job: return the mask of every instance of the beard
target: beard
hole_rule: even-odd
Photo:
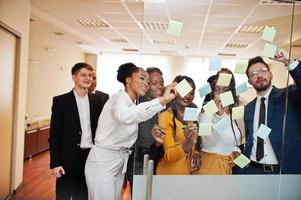
[[[254,83],[254,88],[257,92],[261,92],[266,90],[270,87],[271,83],[271,80],[270,80],[266,83],[268,84],[262,85],[255,85]]]

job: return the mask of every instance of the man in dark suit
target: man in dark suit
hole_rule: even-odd
[[[97,78],[95,69],[93,69],[92,76],[92,82],[90,87],[88,88],[89,92],[90,92],[96,95],[96,96],[99,100],[99,103],[102,105],[104,105],[109,98],[109,95],[106,93],[96,90],[97,82]]]
[[[301,105],[301,99],[300,95],[301,85],[301,63],[288,57],[284,50],[278,50],[274,58],[277,61],[283,62],[288,69],[291,76],[295,82],[295,84],[282,89],[279,89],[271,85],[273,75],[270,71],[269,67],[261,57],[256,57],[249,60],[248,67],[246,73],[250,83],[255,89],[258,96],[245,107],[245,114],[246,138],[245,155],[252,160],[249,166],[242,170],[242,173],[249,174],[276,174],[281,172],[287,174],[301,174],[301,134],[300,113],[298,109]],[[257,131],[262,124],[270,128],[271,132],[265,140],[257,136]],[[284,135],[283,134],[283,124],[286,123]],[[287,99],[287,112],[285,115],[286,100]],[[286,116],[286,121],[284,121]]]
[[[93,146],[95,133],[97,126],[99,116],[102,109],[94,94],[88,93],[88,87],[90,87],[92,80],[92,72],[93,68],[89,65],[85,63],[76,63],[72,69],[72,78],[75,84],[73,90],[65,94],[53,98],[50,132],[49,142],[50,148],[50,166],[53,176],[56,177],[56,199],[69,200],[72,198],[74,200],[80,199],[81,200],[88,199],[84,170],[86,161],[90,148]]]

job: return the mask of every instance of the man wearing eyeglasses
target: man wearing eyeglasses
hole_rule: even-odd
[[[260,56],[250,59],[246,72],[248,78],[248,82],[253,86],[256,91],[257,95],[255,99],[245,106],[245,113],[244,117],[246,129],[246,139],[245,154],[251,161],[250,165],[242,170],[242,173],[249,174],[277,174],[281,172],[287,174],[301,174],[301,126],[300,122],[301,115],[300,111],[301,103],[301,65],[300,61],[295,60],[284,54],[288,54],[283,50],[277,50],[274,60],[284,63],[295,83],[295,84],[282,89],[278,89],[271,84],[273,76],[266,62]],[[272,130],[267,137],[263,137],[258,130],[263,128],[263,124]],[[285,114],[286,100],[286,91],[288,96],[285,132],[283,136],[283,127]]]

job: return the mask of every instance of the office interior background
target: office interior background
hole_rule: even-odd
[[[24,185],[24,161],[33,160],[40,152],[47,151],[48,126],[51,113],[52,97],[70,91],[73,86],[70,69],[77,62],[87,62],[97,69],[98,89],[111,95],[121,89],[122,85],[116,81],[116,71],[121,63],[132,62],[143,68],[153,66],[161,69],[166,84],[170,83],[177,74],[192,76],[198,87],[205,83],[208,77],[217,71],[209,71],[209,58],[216,57],[222,59],[222,67],[228,67],[233,71],[237,62],[244,61],[261,54],[265,43],[260,37],[265,26],[275,27],[277,31],[273,44],[288,51],[296,59],[301,59],[301,1],[245,0],[0,0],[0,153],[1,157],[0,172],[0,199],[13,198]],[[207,190],[214,186],[221,191],[214,195],[215,199],[250,199],[257,194],[249,194],[243,197],[235,196],[235,192],[228,192],[232,189],[225,186],[231,183],[233,187],[246,192],[248,186],[261,187],[266,177],[236,177],[209,176],[199,177],[167,177],[154,178],[154,199],[183,199],[183,194],[189,199],[199,199],[203,196],[212,198]],[[266,199],[301,199],[300,193],[296,184],[301,182],[299,175],[278,175],[269,178],[273,185],[258,192]],[[270,59],[266,58],[274,75],[273,84],[280,88],[293,83],[286,70],[281,64]],[[171,20],[183,23],[180,34],[167,34],[168,27]],[[241,96],[242,102],[248,102],[255,97],[255,92],[250,85],[248,91]],[[234,74],[238,84],[247,81],[246,75]],[[145,193],[145,186],[135,193],[137,200]],[[37,129],[41,136],[35,136],[35,148],[30,138]],[[137,176],[137,188],[145,183],[143,177]],[[201,106],[202,98],[196,93],[195,103]],[[203,182],[206,187],[198,188],[196,182]],[[176,190],[182,184],[188,189]],[[44,186],[36,185],[35,190]],[[174,187],[174,192],[167,187]],[[43,172],[51,174],[50,170]],[[246,195],[243,191],[239,195]]]

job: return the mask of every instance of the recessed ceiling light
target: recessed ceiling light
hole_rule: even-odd
[[[236,56],[236,54],[230,53],[218,53],[218,56]]]
[[[64,33],[60,32],[52,32],[54,35],[59,36],[64,36]]]
[[[153,40],[153,43],[159,45],[175,45],[176,43],[176,41],[174,40]]]
[[[252,26],[244,25],[246,26],[242,26],[239,30],[238,32],[241,33],[249,33],[258,34],[262,32],[264,28],[264,26],[255,26],[257,25]]]
[[[226,47],[231,48],[246,48],[250,45],[246,43],[231,42],[230,42],[226,44]]]
[[[130,49],[124,48],[126,49],[122,49],[123,51],[130,52],[138,52],[140,50],[136,49]]]
[[[125,43],[129,42],[125,39],[121,38],[110,38],[105,40],[116,43]]]
[[[80,20],[76,20],[76,22],[84,26],[85,27],[94,28],[92,27],[101,28],[107,28],[110,26],[104,22],[100,20],[94,19],[78,19]]]

